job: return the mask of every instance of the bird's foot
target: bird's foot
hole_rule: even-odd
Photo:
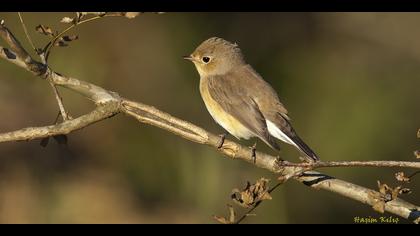
[[[312,164],[317,162],[320,160],[315,160],[307,156],[300,156],[299,159],[304,163]]]
[[[254,165],[256,162],[256,148],[257,144],[256,141],[252,147],[251,145],[251,155]]]
[[[219,135],[220,139],[218,143],[217,142],[217,147],[218,149],[222,148],[223,145],[226,137],[226,133]]]

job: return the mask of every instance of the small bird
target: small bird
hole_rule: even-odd
[[[250,65],[245,62],[243,54],[237,44],[217,37],[213,37],[206,40],[199,45],[192,54],[183,58],[193,62],[200,76],[200,92],[207,109],[215,121],[227,131],[238,139],[248,139],[252,137],[257,137],[263,141],[272,148],[279,152],[280,148],[275,138],[294,146],[303,153],[306,160],[311,161],[318,161],[319,159],[315,153],[301,140],[292,127],[285,107],[280,101],[276,92]],[[221,146],[224,140],[224,136],[222,136]]]

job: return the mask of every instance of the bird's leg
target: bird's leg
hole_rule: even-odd
[[[218,149],[222,148],[223,145],[226,137],[227,135],[227,133],[224,133],[219,135],[220,139],[218,143],[217,142],[217,147]]]
[[[251,153],[254,165],[256,162],[256,149],[257,143],[256,141],[252,147],[251,145]]]
[[[310,163],[314,163],[317,162],[313,160],[308,157],[304,156],[299,156],[299,158],[303,163],[307,163],[312,164]]]

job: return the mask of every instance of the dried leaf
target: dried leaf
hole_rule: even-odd
[[[415,152],[414,150],[414,154],[417,159],[420,159],[420,150],[416,150]]]
[[[386,193],[383,197],[383,199],[385,203],[393,200],[395,195],[394,196],[394,192],[391,191],[391,192]]]
[[[40,145],[45,148],[48,144],[49,142],[49,137],[47,137],[42,139],[41,140]]]
[[[80,37],[77,35],[69,35],[71,36],[65,35],[67,36],[63,36],[62,39],[63,40],[67,42],[74,41],[72,40],[76,40]]]
[[[381,198],[381,194],[375,191],[372,190],[368,192],[368,197],[371,199],[377,199]]]
[[[399,194],[410,194],[412,192],[411,189],[407,188],[402,188],[399,192]]]
[[[83,17],[87,15],[102,16],[106,14],[106,12],[76,12],[76,14],[79,19],[79,20],[83,18]]]
[[[214,215],[213,218],[220,223],[225,224],[230,224],[230,222],[224,217]]]
[[[78,21],[82,19],[86,14],[87,16],[87,12],[76,12],[76,16],[78,20]]]
[[[261,200],[272,200],[272,199],[271,195],[267,192],[263,193],[260,199]]]
[[[282,175],[277,178],[277,179],[281,184],[285,183],[288,179],[285,175]]]
[[[73,23],[76,24],[82,20],[87,15],[102,16],[106,15],[106,12],[76,12],[76,18],[75,18]]]
[[[69,24],[70,23],[74,23],[75,22],[74,18],[67,17],[63,17],[60,22],[63,23]]]
[[[385,203],[389,201],[391,201],[397,198],[399,193],[402,188],[401,186],[398,186],[394,188],[389,187],[387,184],[381,184],[379,180],[378,182],[378,186],[379,190],[381,196],[379,197],[374,198],[378,200],[383,200]]]
[[[395,187],[392,191],[391,195],[391,199],[389,201],[393,200],[397,198],[400,192],[400,190],[403,188],[400,186]],[[387,198],[386,200],[388,200]]]
[[[378,212],[383,213],[385,212],[385,202],[383,201],[377,201],[372,207],[374,210]]]
[[[378,185],[379,191],[382,195],[386,195],[390,188],[387,184],[381,184],[380,181],[377,181]]]
[[[252,185],[248,182],[247,181],[247,186],[241,191],[237,189],[234,189],[231,196],[232,200],[236,203],[245,208],[249,208],[253,206],[257,203],[264,200],[268,200],[272,199],[272,198],[268,192],[269,188],[268,189],[268,184],[269,180],[264,178],[259,179],[261,180],[256,181],[256,183]]]
[[[61,40],[56,41],[54,45],[55,46],[65,47],[69,45],[65,43],[64,40],[60,39]]]
[[[385,209],[385,202],[382,194],[375,191],[369,191],[368,194],[369,199],[370,199],[372,204],[372,208],[376,211],[383,213]],[[378,185],[380,185],[379,181],[378,180]]]
[[[406,183],[410,182],[410,178],[406,177],[404,172],[399,172],[395,173],[395,179],[396,177],[397,181],[402,182],[408,182]]]
[[[254,200],[248,191],[239,191],[238,189],[234,189],[232,192],[231,197],[233,201],[242,207],[247,208],[249,208],[253,206]]]
[[[420,128],[417,133],[417,138],[420,138]]]
[[[229,214],[229,220],[224,217],[220,216],[213,215],[213,218],[217,221],[223,224],[231,224],[235,223],[236,214],[234,210],[233,206],[232,206],[228,204]]]
[[[53,137],[59,145],[67,145],[68,141],[68,139],[66,135],[55,135],[57,136],[53,136]]]
[[[36,26],[35,30],[40,33],[45,35],[53,37],[54,36],[54,32],[53,31],[50,27],[42,25],[37,25],[39,26]]]
[[[131,19],[135,18],[136,17],[141,13],[137,12],[126,12],[124,15],[126,18]]]
[[[243,203],[244,204],[248,207],[250,207],[254,204],[255,200],[254,198],[249,191],[245,191],[241,193],[241,199]]]

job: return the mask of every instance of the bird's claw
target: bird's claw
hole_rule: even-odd
[[[257,143],[254,143],[253,147],[252,145],[251,148],[251,152],[252,158],[254,165],[256,162],[256,149]]]
[[[219,149],[222,148],[223,145],[226,137],[226,134],[223,134],[219,135],[220,139],[217,145],[218,150]]]

